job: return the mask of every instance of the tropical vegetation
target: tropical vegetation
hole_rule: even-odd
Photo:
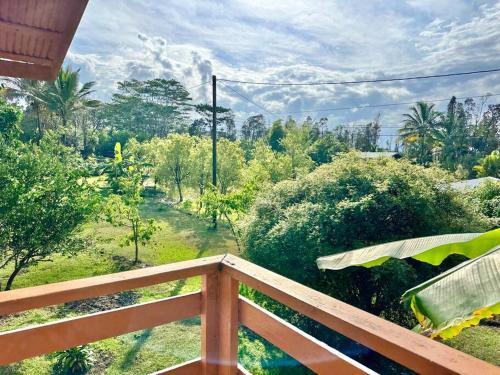
[[[498,177],[498,152],[500,145],[500,104],[486,104],[487,98],[460,101],[452,96],[444,113],[431,103],[419,102],[409,108],[402,120],[397,142],[381,146],[383,122],[379,115],[358,128],[323,118],[269,118],[257,113],[240,122],[231,108],[216,107],[218,132],[217,147],[216,184],[212,184],[212,105],[194,102],[187,88],[174,79],[126,80],[118,83],[114,94],[106,101],[95,100],[95,82],[80,82],[80,73],[66,66],[52,83],[7,78],[0,101],[0,281],[2,290],[77,277],[82,277],[217,253],[231,250],[261,265],[370,312],[412,329],[420,321],[426,329],[448,324],[429,316],[422,320],[420,295],[447,282],[438,275],[459,274],[497,258],[488,253],[475,253],[467,267],[459,268],[469,253],[434,250],[424,256],[439,257],[438,262],[420,262],[418,252],[401,260],[389,251],[377,267],[344,267],[339,270],[319,271],[315,260],[320,257],[404,239],[455,233],[472,242],[481,240],[480,233],[500,227],[500,183],[493,180],[473,189],[457,191],[449,184],[454,181],[483,176]],[[375,358],[337,335],[247,288],[241,292],[325,341],[358,353],[360,358]],[[261,358],[253,370],[260,372],[265,361],[261,349],[274,350],[247,331],[242,334],[245,359],[251,356]],[[174,249],[164,239],[166,225],[162,215],[176,216],[168,225],[175,229]],[[197,243],[178,256],[175,245],[192,237]],[[123,359],[124,341],[116,340],[111,344],[113,355]],[[386,364],[373,367],[387,373],[400,371]],[[140,295],[144,300],[164,294],[149,290]],[[399,299],[408,290],[407,299],[419,318]],[[78,263],[77,272],[66,274],[64,270]],[[474,245],[470,250],[483,252],[487,247]],[[82,261],[90,254],[97,259],[95,263]],[[199,286],[199,282],[187,281],[190,290]],[[184,228],[187,222],[178,215],[189,217],[191,229]],[[152,334],[155,343],[164,347],[160,337]],[[136,340],[144,343],[150,337],[147,333]],[[421,284],[433,280],[437,281],[419,290]],[[395,157],[378,156],[389,150]],[[206,238],[217,238],[219,247]],[[102,235],[101,227],[113,235]],[[43,269],[48,278],[40,278]],[[172,288],[177,293],[186,288]]]

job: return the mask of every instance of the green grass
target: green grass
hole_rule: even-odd
[[[199,319],[173,323],[149,330],[129,334],[92,344],[97,362],[95,373],[116,374],[142,374],[156,371],[197,357],[200,353],[200,332]],[[230,252],[236,254],[236,245],[229,230],[221,225],[217,231],[209,230],[208,223],[192,215],[181,212],[154,199],[147,199],[141,210],[145,217],[157,219],[160,228],[154,235],[152,241],[140,249],[140,260],[147,265],[157,265]],[[106,223],[101,222],[88,225],[83,232],[95,240],[93,246],[85,252],[71,258],[60,256],[54,257],[52,262],[44,262],[21,273],[14,283],[14,289],[116,272],[130,264],[123,259],[131,259],[133,255],[133,246],[121,246],[123,238],[127,233],[126,228],[118,228]],[[0,319],[0,331],[4,331],[78,315],[75,311],[71,310],[64,306],[55,306],[42,309],[32,310]],[[138,303],[198,290],[201,282],[199,276],[136,290],[140,294]],[[14,374],[39,375],[50,374],[52,360],[45,356],[23,361],[10,366],[0,367],[0,375]],[[4,282],[8,275],[8,270],[2,270],[0,274],[0,279]]]
[[[464,329],[457,337],[444,341],[444,343],[456,349],[464,352],[478,358],[494,364],[500,367],[500,328],[491,326],[478,326]]]
[[[126,374],[135,375],[153,372],[197,357],[200,353],[200,333],[199,318],[178,322],[97,342],[91,345],[97,360],[92,374]],[[216,232],[210,230],[207,222],[187,213],[179,211],[149,197],[141,208],[144,216],[158,220],[160,227],[149,244],[140,248],[140,260],[147,265],[156,265],[237,251],[235,243],[229,230],[222,225]],[[85,233],[96,241],[86,252],[70,258],[59,256],[48,262],[44,262],[20,274],[14,284],[14,288],[19,288],[116,272],[124,269],[131,262],[123,261],[133,257],[133,246],[121,246],[122,240],[127,233],[127,229],[114,227],[109,224],[100,222],[89,225],[85,228]],[[304,374],[304,369],[287,367],[284,371],[272,364],[283,363],[293,366],[293,361],[270,344],[245,332],[240,332],[240,361],[254,374]],[[500,329],[492,327],[481,326],[466,329],[457,337],[444,343],[455,348],[500,366]],[[0,318],[0,332],[74,316],[79,313],[64,306],[53,306]],[[200,286],[200,277],[194,277],[149,287],[138,289],[138,303],[198,290]],[[42,356],[0,368],[0,375],[47,375],[51,373],[52,360],[46,356]],[[4,283],[9,271],[4,269],[0,274],[0,281]],[[270,366],[267,371],[262,368]]]

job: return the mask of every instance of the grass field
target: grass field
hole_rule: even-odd
[[[95,364],[90,374],[141,374],[150,373],[197,357],[200,353],[200,322],[197,318],[105,340],[91,345]],[[144,216],[158,220],[159,228],[149,244],[140,249],[141,266],[156,265],[225,253],[237,253],[236,245],[229,230],[222,225],[216,232],[210,230],[207,222],[171,207],[154,198],[148,198],[142,208]],[[20,274],[14,284],[14,288],[19,288],[127,270],[132,268],[133,246],[121,246],[122,240],[128,231],[124,228],[118,228],[101,222],[88,225],[84,232],[95,240],[93,245],[86,251],[72,258],[57,257],[51,262],[44,262]],[[263,367],[274,368],[276,363],[286,363],[289,367],[295,365],[293,360],[263,341],[242,331],[240,335],[240,361],[255,374],[301,374],[305,371],[300,368],[274,369],[262,370]],[[102,309],[116,307],[113,302],[105,298],[89,305],[65,305],[33,310],[0,319],[0,331],[18,328],[84,314]],[[460,350],[499,365],[500,335],[496,327],[477,327],[466,330],[456,338],[446,343]],[[141,289],[122,296],[120,306],[166,297],[197,290],[200,286],[200,279],[195,277]],[[53,361],[47,355],[0,368],[0,375],[50,375]],[[8,270],[2,270],[0,274],[0,281],[5,282]]]
[[[152,372],[199,356],[199,319],[173,323],[150,330],[142,331],[103,341],[92,345],[96,362],[93,373],[120,374],[142,374]],[[163,204],[154,199],[147,199],[142,208],[144,215],[157,220],[160,228],[155,234],[151,242],[140,249],[140,259],[143,265],[156,265],[236,251],[236,246],[229,231],[222,226],[215,232],[208,229],[208,224],[201,220]],[[134,249],[130,246],[120,246],[127,229],[114,227],[106,223],[96,223],[86,227],[84,231],[96,241],[88,251],[71,258],[57,257],[51,262],[44,262],[19,275],[14,284],[14,288],[19,288],[115,272],[130,268]],[[0,330],[6,330],[77,315],[85,313],[66,306],[56,306],[51,308],[33,310],[28,312],[0,319]],[[138,290],[132,303],[146,301],[196,290],[200,287],[200,278],[191,278]],[[51,360],[46,357],[38,357],[8,367],[0,368],[0,374],[35,374],[39,375],[51,373]],[[0,275],[3,282],[8,271],[3,271]]]

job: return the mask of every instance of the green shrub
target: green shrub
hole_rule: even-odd
[[[93,360],[91,350],[87,345],[83,345],[60,352],[54,354],[53,356],[56,360],[53,366],[53,375],[82,375],[87,373],[91,369]]]
[[[484,217],[471,208],[460,194],[453,191],[445,183],[451,179],[447,172],[437,168],[424,168],[405,161],[388,158],[365,160],[352,153],[337,157],[333,163],[324,165],[304,177],[294,181],[285,181],[278,184],[270,191],[263,193],[254,204],[244,230],[245,256],[256,263],[368,311],[407,326],[414,324],[413,317],[400,306],[399,299],[405,290],[434,275],[457,262],[457,258],[446,261],[439,268],[413,261],[390,261],[382,266],[369,269],[353,267],[340,271],[319,272],[315,260],[320,256],[341,252],[375,244],[409,238],[446,233],[480,231],[486,226]]]

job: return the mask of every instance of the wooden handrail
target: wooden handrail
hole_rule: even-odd
[[[223,271],[238,280],[278,301],[302,314],[387,357],[421,374],[492,374],[499,375],[499,369],[495,366],[425,337],[312,289],[252,263],[229,254],[223,261]]]
[[[40,355],[62,350],[135,331],[151,328],[164,324],[193,317],[200,314],[201,308],[201,292],[183,295],[92,314],[80,317],[62,320],[33,327],[24,328],[0,333],[0,365],[7,364]]]
[[[87,278],[25,288],[0,293],[0,316],[42,307],[115,293],[195,276],[216,271],[223,256],[214,256],[212,257],[202,258],[135,270]]]
[[[135,331],[153,327],[197,315],[201,315],[201,358],[158,372],[168,374],[199,373],[205,375],[215,374],[232,375],[249,373],[237,363],[238,327],[240,323],[267,339],[317,373],[373,373],[372,371],[239,295],[239,282],[244,283],[295,310],[403,365],[422,374],[500,374],[497,367],[405,329],[235,256],[229,255],[205,258],[114,274],[23,289],[0,293],[0,315],[133,289],[199,275],[202,275],[202,291],[64,320],[0,333],[0,365]]]
[[[328,374],[334,372],[339,375],[372,374],[376,373],[338,351],[323,343],[254,303],[243,297],[239,297],[239,313],[240,323],[267,340],[316,373],[321,374]]]

